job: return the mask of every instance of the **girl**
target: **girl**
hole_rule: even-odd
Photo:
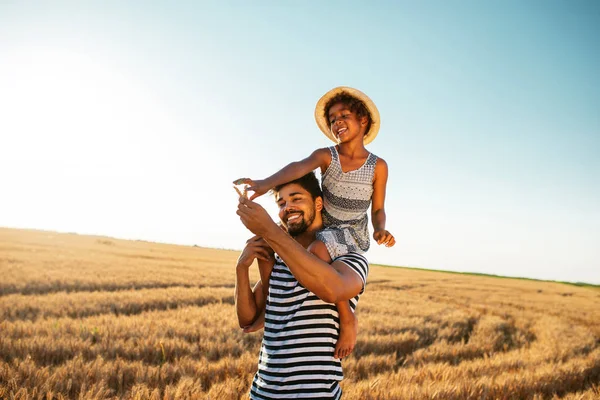
[[[379,113],[374,103],[363,93],[356,89],[345,87],[338,87],[329,91],[318,101],[315,111],[315,117],[318,127],[337,145],[327,148],[318,149],[305,159],[290,164],[271,176],[263,180],[255,180],[244,178],[236,180],[234,184],[246,184],[253,193],[251,200],[267,192],[274,187],[301,177],[317,168],[321,170],[324,207],[322,213],[324,229],[317,233],[316,241],[309,246],[309,250],[317,256],[329,262],[342,255],[351,252],[365,253],[369,248],[370,243],[367,211],[371,204],[371,218],[374,231],[373,237],[378,244],[390,247],[395,244],[395,237],[385,229],[386,221],[384,206],[388,169],[385,161],[366,150],[365,146],[375,138],[379,130]],[[348,302],[336,303],[340,316],[340,335],[335,350],[335,356],[341,358],[349,354],[356,340],[357,322]]]

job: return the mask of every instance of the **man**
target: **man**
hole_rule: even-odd
[[[315,234],[322,226],[321,212],[323,205],[320,186],[313,172],[299,179],[275,188],[274,193],[279,209],[279,216],[288,233],[281,229],[261,206],[241,196],[237,213],[245,226],[257,236],[249,240],[238,261],[236,269],[236,309],[241,328],[254,323],[266,307],[263,339],[260,352],[258,370],[253,380],[250,395],[250,399],[313,398],[340,399],[341,393],[339,382],[343,377],[340,359],[334,358],[334,349],[339,333],[339,315],[333,303],[350,300],[353,310],[364,289],[368,272],[368,262],[361,254],[352,253],[336,258],[330,265],[306,250],[315,239]],[[251,290],[248,270],[254,259],[258,260],[261,279]],[[269,279],[268,298],[262,284]],[[278,254],[273,261],[272,251]]]

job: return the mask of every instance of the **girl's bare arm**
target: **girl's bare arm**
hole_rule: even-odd
[[[381,158],[379,158],[376,165],[373,185],[373,189],[371,217],[374,230],[373,236],[378,244],[384,244],[388,247],[395,245],[395,239],[391,233],[386,230],[386,224],[385,201],[388,173],[388,167],[386,162]]]
[[[252,200],[267,192],[274,187],[297,179],[318,168],[323,172],[327,169],[331,161],[331,152],[326,148],[316,150],[309,156],[302,160],[290,163],[279,171],[265,179],[261,180],[254,180],[247,178],[242,178],[233,182],[236,184],[244,184],[251,185],[247,188],[255,193],[249,198]]]

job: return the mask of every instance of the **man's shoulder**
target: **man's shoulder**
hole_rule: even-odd
[[[368,265],[368,261],[364,254],[363,254],[356,252],[349,252],[349,253],[338,256],[334,261],[340,260],[343,261],[349,260],[364,263]]]
[[[369,264],[367,258],[362,254],[354,252],[349,253],[345,254],[338,257],[333,260],[333,263],[342,262],[357,273],[365,284],[366,282],[369,270]]]

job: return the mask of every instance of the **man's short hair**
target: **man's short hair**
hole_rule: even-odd
[[[297,184],[301,186],[305,190],[310,193],[313,200],[314,200],[318,197],[322,197],[322,190],[318,180],[316,177],[314,172],[310,172],[302,177],[292,181],[279,185],[275,186],[272,191],[274,195],[277,195],[282,188],[290,184]]]

